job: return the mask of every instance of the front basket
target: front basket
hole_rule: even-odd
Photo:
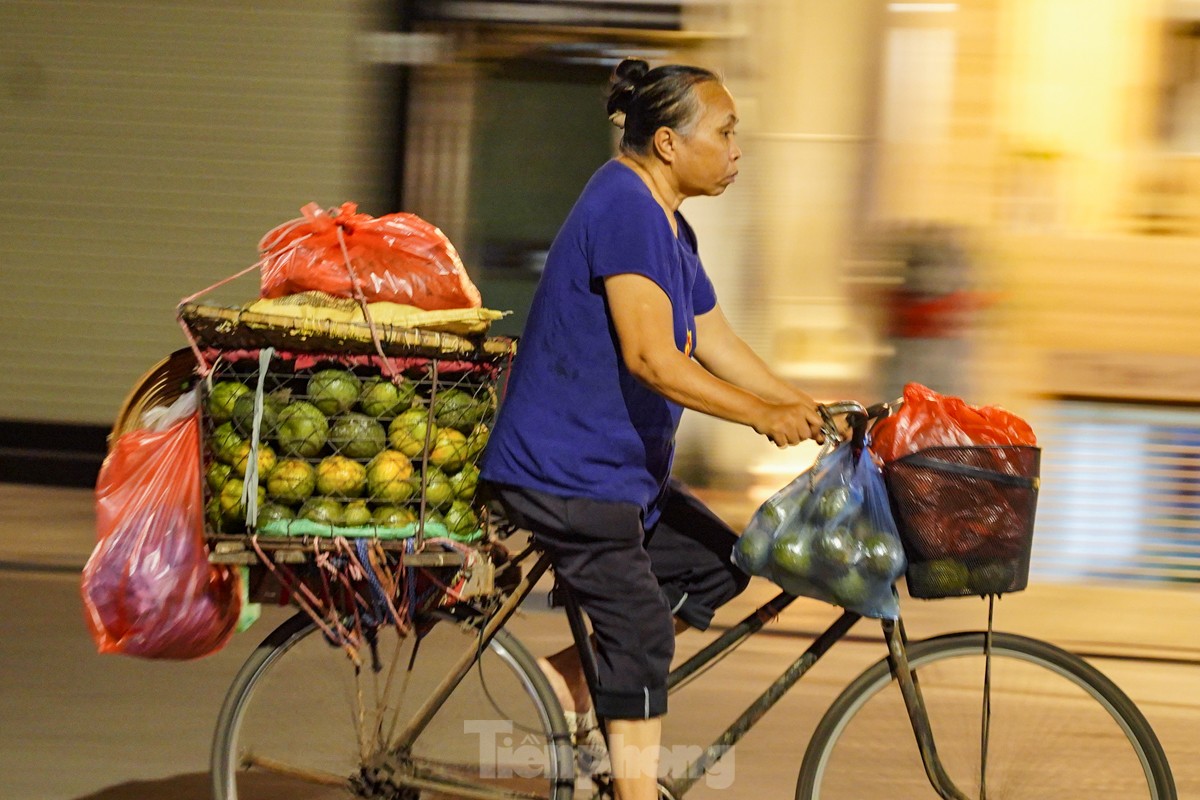
[[[1034,521],[1039,487],[1040,448],[1030,446],[961,446],[929,448],[887,464],[883,471],[909,564],[905,579],[912,597],[930,599],[958,596],[998,594],[1022,590],[1027,586]]]

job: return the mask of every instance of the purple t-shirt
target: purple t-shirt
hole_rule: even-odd
[[[554,240],[530,310],[499,413],[483,458],[482,476],[486,479],[563,496],[635,503],[645,511],[647,527],[657,518],[656,502],[670,474],[676,431],[683,408],[641,384],[626,368],[607,308],[604,277],[632,272],[647,277],[661,287],[672,301],[675,348],[690,356],[696,345],[695,318],[716,306],[716,295],[699,259],[695,234],[677,211],[678,238],[644,182],[628,166],[610,160],[593,175]]]

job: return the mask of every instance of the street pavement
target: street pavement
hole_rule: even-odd
[[[261,621],[215,655],[189,662],[160,662],[97,654],[84,625],[79,594],[79,571],[91,550],[94,534],[90,491],[0,483],[0,600],[5,608],[0,639],[0,798],[7,800],[196,800],[208,797],[207,756],[214,722],[223,694],[241,662],[286,610],[269,608]],[[1087,657],[1135,699],[1159,735],[1173,766],[1181,798],[1200,798],[1200,593],[1196,588],[1146,585],[1034,585],[1028,591],[1002,598],[996,606],[996,627],[1051,641]],[[831,699],[856,672],[884,655],[877,626],[866,620],[752,731],[737,749],[737,779],[731,790],[699,785],[689,798],[790,797],[807,735]],[[711,739],[837,615],[837,609],[802,598],[734,655],[674,698],[665,728],[666,742]],[[907,601],[902,606],[911,638],[986,625],[986,604],[975,598],[940,601]],[[566,626],[556,614],[533,612],[522,617],[518,634],[534,652],[547,652],[567,642]],[[748,591],[719,612],[715,628],[733,624],[774,593],[768,582],[756,580]],[[747,512],[744,498],[714,493],[707,499],[735,525]],[[680,656],[698,648],[712,636],[692,632],[680,638]]]

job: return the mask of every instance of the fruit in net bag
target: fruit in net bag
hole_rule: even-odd
[[[335,500],[325,497],[311,497],[302,504],[298,517],[321,524],[333,526],[343,525],[344,515],[343,505]]]
[[[398,416],[388,425],[388,442],[391,447],[401,452],[410,458],[419,457],[424,449],[427,434],[431,442],[435,440],[437,430],[435,425],[430,431],[427,409],[415,408],[404,412]]]
[[[305,460],[290,458],[279,461],[267,476],[266,489],[269,497],[283,504],[290,505],[299,504],[312,495],[316,485],[316,472]]]
[[[289,455],[311,458],[317,455],[326,443],[329,425],[325,415],[315,406],[305,401],[294,401],[288,405],[279,413],[276,431],[276,439],[283,452]]]
[[[307,393],[308,401],[315,406],[326,416],[335,416],[351,409],[358,399],[362,386],[361,380],[350,371],[339,369],[324,369],[313,374],[307,384]]]
[[[371,459],[386,447],[387,441],[386,433],[382,425],[372,417],[359,413],[351,412],[338,417],[331,426],[327,438],[331,447],[340,454],[355,459]]]
[[[367,485],[367,470],[363,465],[342,455],[332,455],[323,459],[316,467],[316,490],[318,494],[340,498],[355,498],[363,493]]]
[[[397,383],[385,378],[373,377],[367,379],[363,384],[358,403],[363,413],[376,418],[391,418],[411,407],[415,397],[415,390],[411,382],[403,380]]]
[[[371,524],[372,518],[372,513],[365,500],[353,500],[346,504],[343,514],[343,525],[349,527],[361,527]]]
[[[217,423],[227,422],[232,418],[236,402],[239,398],[249,395],[252,399],[253,393],[249,387],[239,381],[225,380],[215,384],[209,393],[206,402],[206,409],[211,420]]]
[[[381,452],[367,465],[366,472],[369,497],[377,501],[387,503],[398,503],[409,499],[416,493],[417,487],[410,479],[413,474],[413,466],[409,458],[399,451],[389,449]]]

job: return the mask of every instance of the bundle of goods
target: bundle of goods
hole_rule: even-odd
[[[513,340],[485,335],[500,312],[485,309],[454,248],[439,230],[409,213],[371,219],[349,203],[329,212],[307,205],[301,217],[269,232],[260,245],[259,271],[260,297],[241,307],[208,306],[187,297],[177,312],[190,346],[157,366],[129,396],[116,425],[97,491],[100,525],[98,542],[83,581],[94,636],[102,650],[163,658],[189,658],[217,650],[233,630],[252,621],[259,601],[294,602],[310,612],[334,639],[354,649],[365,625],[392,624],[405,628],[414,604],[490,591],[499,544],[489,540],[484,510],[476,498],[477,464],[496,410],[498,382],[515,349]],[[190,597],[192,628],[179,629],[178,613],[153,615],[149,608],[177,609],[182,596]],[[154,587],[139,597],[143,610],[126,613],[131,575]]]
[[[736,544],[731,560],[747,574],[765,576],[791,594],[813,597],[867,616],[894,619],[899,613],[892,586],[905,569],[905,555],[892,517],[881,472],[866,449],[858,450],[848,441],[823,450],[812,467],[770,498],[758,509]]]
[[[957,596],[999,594],[1023,590],[1027,584],[1039,482],[1040,453],[1033,430],[1024,420],[997,406],[974,407],[955,397],[944,396],[918,383],[907,384],[899,412],[877,424],[873,434],[873,450],[881,459],[896,521],[909,559],[906,580],[911,596],[928,599]]]
[[[971,407],[959,398],[944,396],[916,383],[907,384],[899,411],[879,421],[862,441],[847,441],[823,448],[813,466],[762,504],[734,548],[733,563],[749,574],[767,577],[789,593],[817,598],[866,616],[896,618],[899,607],[891,585],[904,573],[910,596],[927,599],[972,595],[998,595],[1026,588],[1038,488],[1039,450],[1032,430],[1026,422],[999,407]]]

